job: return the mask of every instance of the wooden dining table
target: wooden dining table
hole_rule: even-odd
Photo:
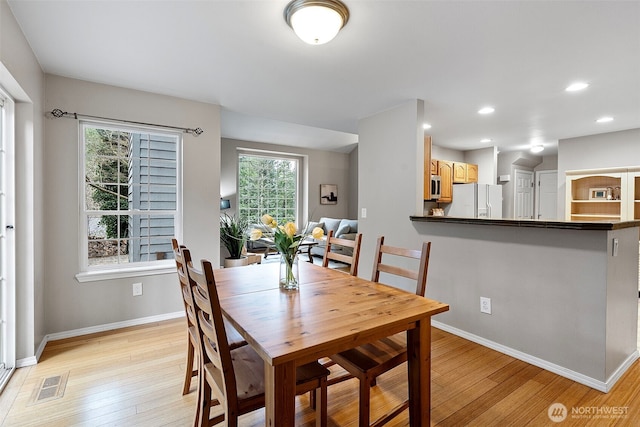
[[[278,263],[266,263],[241,267],[214,270],[214,275],[223,314],[265,361],[265,425],[271,427],[295,426],[295,375],[297,366],[403,331],[407,332],[409,414],[411,426],[428,426],[430,422],[430,378],[431,316],[449,310],[447,304],[419,296],[394,287],[351,276],[342,272],[305,262],[299,264],[300,286],[296,291],[280,290],[278,283]]]

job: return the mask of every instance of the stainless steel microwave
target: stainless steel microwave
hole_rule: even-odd
[[[440,199],[441,195],[441,177],[438,175],[431,175],[431,198],[432,200],[437,199],[435,200]]]

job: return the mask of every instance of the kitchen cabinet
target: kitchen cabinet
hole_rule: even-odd
[[[477,182],[478,178],[478,167],[476,164],[472,164],[461,162],[453,162],[453,183],[470,183]]]
[[[431,159],[431,174],[434,175],[438,175],[438,160],[434,159]]]
[[[449,203],[452,201],[453,183],[453,162],[447,161],[439,160],[437,161],[438,167],[438,174],[441,178],[441,196],[439,202]]]
[[[478,165],[476,164],[467,164],[467,173],[466,182],[469,183],[474,183],[478,182]]]
[[[566,200],[565,219],[573,221],[617,221],[630,219],[628,204],[629,198],[627,168],[610,169],[583,171],[566,171],[566,183],[567,195]],[[631,180],[635,183],[635,177]]]

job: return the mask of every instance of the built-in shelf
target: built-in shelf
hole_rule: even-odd
[[[627,219],[625,204],[622,196],[627,194],[627,185],[626,172],[617,171],[599,171],[592,173],[587,171],[583,174],[578,171],[567,172],[566,181],[566,187],[569,193],[566,210],[566,220],[596,221],[617,220],[623,220]]]
[[[592,217],[596,218],[609,219],[613,219],[618,220],[622,217],[619,215],[597,214],[598,215],[588,214],[571,214],[572,217],[581,218],[587,218]]]

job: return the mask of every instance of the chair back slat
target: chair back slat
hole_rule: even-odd
[[[195,307],[190,282],[187,271],[187,265],[192,263],[189,252],[186,255],[183,253],[184,245],[179,245],[177,240],[173,237],[172,242],[174,257],[176,264],[179,281],[188,324],[189,327],[195,327],[196,323]]]
[[[212,265],[209,261],[201,260],[201,270],[189,265],[187,267],[189,277],[193,285],[192,289],[195,303],[201,346],[202,364],[211,366],[213,384],[211,384],[213,392],[220,401],[231,407],[237,407],[236,379],[230,350],[227,338],[221,309],[214,278]],[[187,248],[183,252],[188,252]]]
[[[386,245],[384,243],[384,236],[380,236],[377,241],[372,278],[372,282],[379,282],[381,272],[416,280],[416,294],[424,297],[426,290],[426,283],[429,259],[430,254],[431,242],[423,242],[421,250],[408,249]],[[397,266],[383,262],[383,254],[419,260],[419,266],[417,271]]]
[[[323,260],[323,267],[328,267],[329,259],[347,264],[350,266],[349,274],[353,276],[357,276],[362,234],[358,232],[354,240],[335,237],[333,237],[333,230],[329,230],[326,241],[325,253]],[[349,255],[333,252],[331,250],[333,245],[347,247],[352,249],[352,254]]]

